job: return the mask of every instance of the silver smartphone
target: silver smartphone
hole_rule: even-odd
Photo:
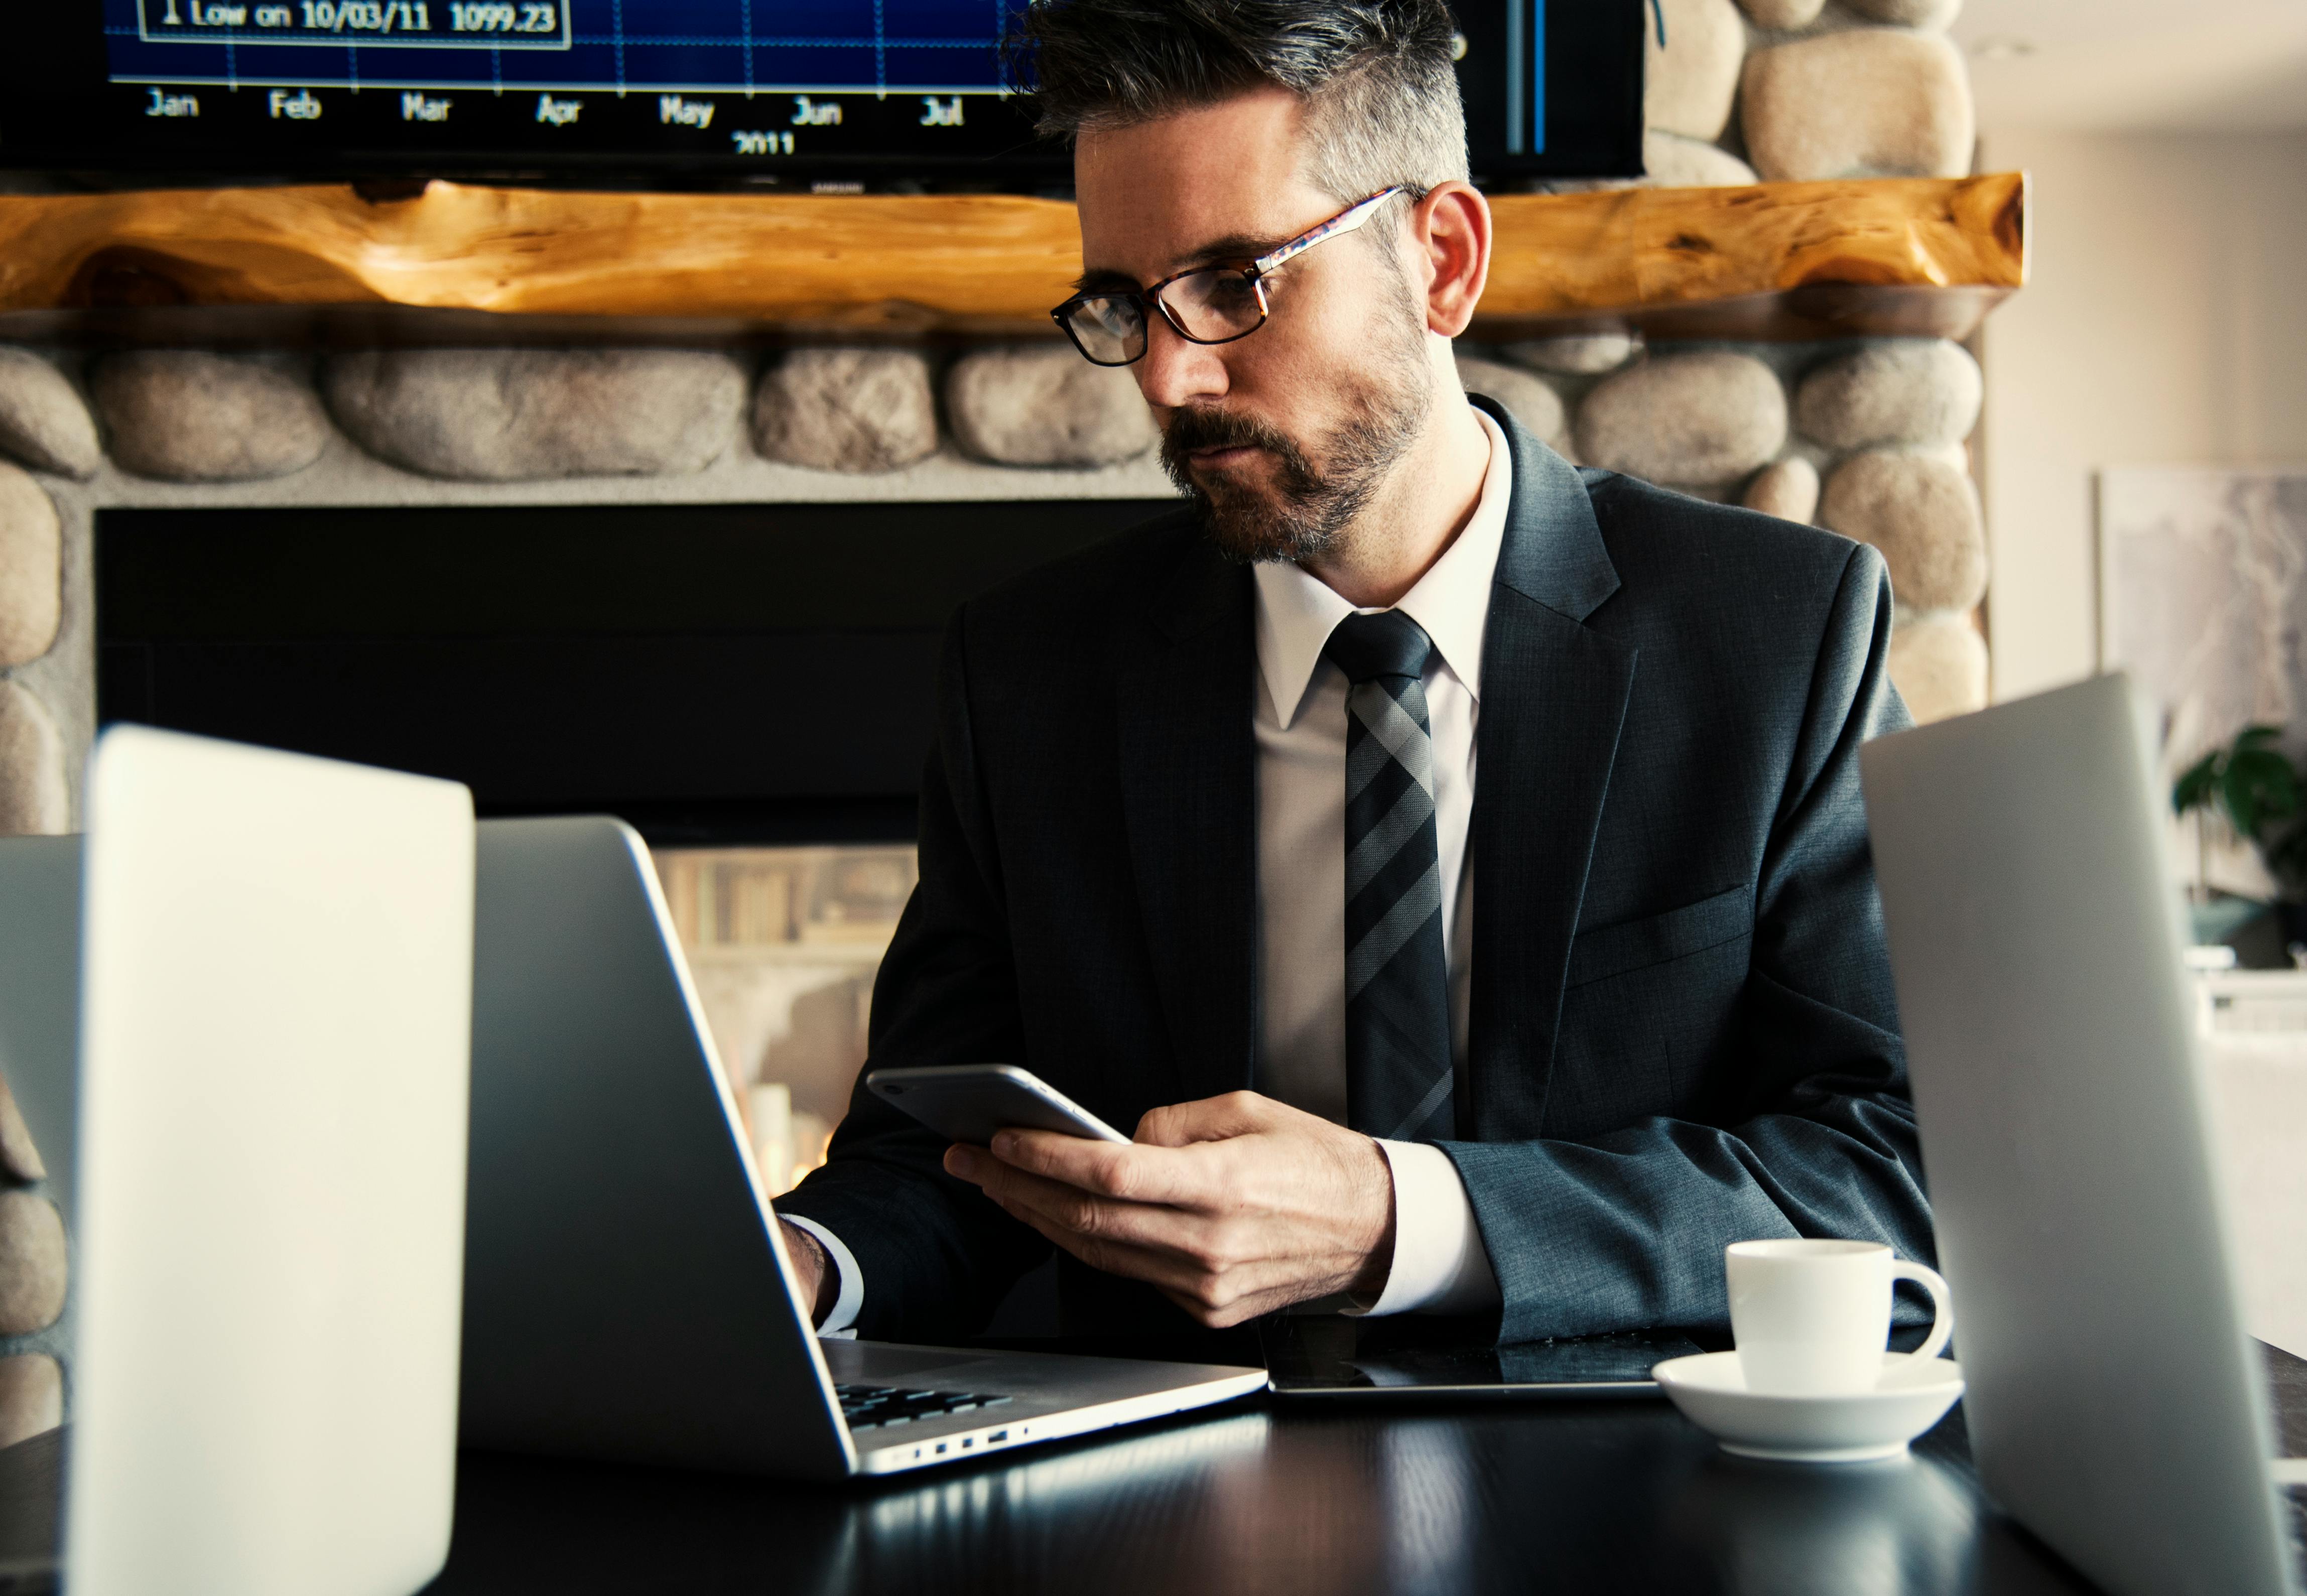
[[[996,1131],[1006,1127],[1029,1128],[1125,1145],[1131,1140],[1025,1069],[1004,1064],[879,1068],[866,1074],[867,1089],[955,1142],[986,1146]]]

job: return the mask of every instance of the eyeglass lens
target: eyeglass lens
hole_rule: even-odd
[[[1161,287],[1159,299],[1172,321],[1189,339],[1207,343],[1225,342],[1255,329],[1264,320],[1265,307],[1254,279],[1239,268],[1221,267],[1188,273]],[[1095,363],[1115,365],[1132,363],[1145,353],[1146,332],[1143,303],[1135,296],[1093,296],[1075,303],[1066,322],[1085,354]]]
[[[1094,364],[1116,365],[1132,363],[1143,354],[1145,345],[1145,311],[1136,299],[1118,296],[1097,296],[1077,300],[1067,309],[1065,325],[1084,355]]]

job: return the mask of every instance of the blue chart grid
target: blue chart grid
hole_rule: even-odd
[[[340,88],[437,88],[601,91],[990,93],[1005,89],[998,44],[1014,0],[104,0],[110,77],[116,82]]]

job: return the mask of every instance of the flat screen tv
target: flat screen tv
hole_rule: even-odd
[[[652,186],[862,184],[1033,190],[1063,185],[1070,176],[1063,153],[1033,136],[1027,104],[1007,90],[999,39],[1016,0],[0,0],[10,15],[0,64],[0,169],[73,174],[99,184],[132,183],[172,176],[469,176]],[[1644,0],[1461,0],[1462,76],[1477,174],[1496,180],[1639,173]]]

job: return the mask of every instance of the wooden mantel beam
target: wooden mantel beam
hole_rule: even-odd
[[[2022,172],[1951,179],[1865,179],[1691,190],[1643,189],[1567,195],[1502,196],[1494,200],[1497,239],[1489,284],[1480,306],[1480,330],[1497,337],[1522,329],[1539,333],[1566,322],[1634,324],[1662,336],[1783,337],[1908,331],[1963,338],[1994,305],[2025,284],[2028,183]]]
[[[1067,295],[1080,262],[1071,205],[1010,195],[817,196],[582,193],[432,184],[400,197],[370,198],[341,185],[0,197],[0,335],[204,321],[183,313],[270,306],[390,332],[395,312],[449,337],[486,337],[488,329],[644,326],[656,337],[747,329],[802,336],[1051,335],[1046,309]],[[1960,336],[2025,278],[2025,177],[2006,174],[1951,180],[1898,179],[1496,197],[1497,252],[1476,332],[1494,337],[1630,325],[1677,336],[1787,337],[1900,330]]]

